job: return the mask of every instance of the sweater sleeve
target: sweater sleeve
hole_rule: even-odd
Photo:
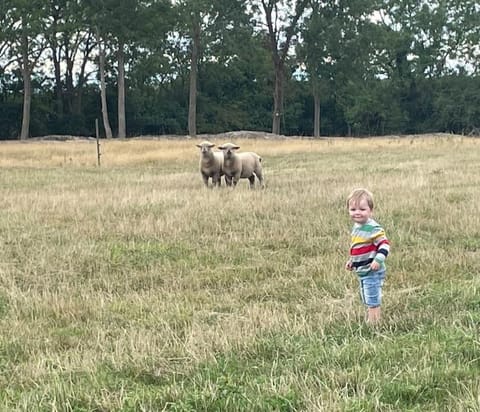
[[[387,237],[383,228],[379,227],[378,226],[378,230],[373,234],[373,240],[377,250],[376,257],[373,259],[379,263],[383,263],[388,255],[390,251],[390,243]]]

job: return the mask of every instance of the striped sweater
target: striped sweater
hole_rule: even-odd
[[[385,270],[385,259],[389,253],[390,249],[390,243],[386,236],[383,228],[373,219],[369,219],[365,224],[354,224],[351,234],[350,261],[352,269],[360,276],[366,276],[370,270],[370,265],[374,260],[380,263],[380,268]]]

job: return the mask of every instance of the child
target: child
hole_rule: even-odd
[[[354,272],[358,275],[361,297],[363,304],[367,306],[367,322],[371,324],[376,324],[380,319],[380,308],[382,296],[382,288],[386,272],[385,259],[388,255],[390,250],[390,245],[383,228],[372,218],[374,205],[372,193],[365,189],[356,189],[347,198],[347,206],[350,216],[354,223],[351,234],[351,238],[350,257],[346,264],[346,269]]]

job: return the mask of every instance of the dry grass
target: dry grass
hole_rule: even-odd
[[[479,179],[477,172],[480,141],[456,136],[440,136],[393,139],[268,140],[237,140],[243,150],[254,150],[264,157],[267,189],[250,191],[245,181],[235,190],[204,190],[197,168],[198,155],[194,140],[139,140],[102,142],[102,167],[97,168],[94,142],[2,143],[1,168],[2,201],[0,264],[0,364],[9,378],[0,378],[0,404],[6,410],[408,410],[437,410],[442,405],[460,406],[460,410],[478,407],[478,382],[471,377],[478,362],[478,286]],[[354,186],[368,186],[378,198],[376,213],[393,242],[385,300],[385,326],[378,332],[365,328],[354,277],[342,270],[348,245],[349,222],[344,207],[345,196]],[[427,389],[436,384],[443,394]],[[382,390],[382,382],[392,382]]]
[[[43,168],[71,166],[97,166],[97,144],[95,140],[50,141],[37,141],[1,141],[0,167],[34,167]],[[191,160],[192,156],[196,158],[196,145],[204,138],[200,137],[196,139],[160,139],[100,140],[101,161],[104,166],[157,165],[164,161]],[[241,146],[242,151],[252,150],[272,156],[299,153],[326,153],[349,152],[353,143],[360,148],[391,146],[403,147],[415,144],[427,145],[432,143],[431,139],[449,140],[452,136],[448,135],[434,135],[430,136],[395,137],[388,139],[355,139],[339,138],[315,140],[309,139],[280,139],[276,140],[260,139],[239,139],[234,141]],[[209,140],[218,145],[224,143],[227,138],[219,137],[208,137]]]

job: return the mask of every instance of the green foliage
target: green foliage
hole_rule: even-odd
[[[114,128],[117,122],[117,49],[120,40],[126,46],[126,112],[127,134],[131,136],[146,134],[185,134],[188,122],[192,23],[200,23],[197,124],[199,133],[213,133],[237,130],[271,130],[274,76],[266,31],[258,15],[261,9],[259,2],[197,1],[149,1],[123,0],[82,1],[8,0],[1,2],[0,27],[0,140],[18,137],[21,128],[23,87],[21,34],[28,35],[27,62],[31,67],[33,83],[30,136],[51,134],[95,135],[95,120],[101,117],[97,73],[97,32],[105,44],[107,56],[107,93],[109,117]],[[281,129],[288,135],[313,135],[313,94],[320,97],[321,134],[357,136],[435,132],[478,133],[478,46],[480,37],[478,5],[474,0],[422,1],[414,3],[402,0],[377,1],[357,0],[335,2],[311,1],[305,19],[299,27],[294,27],[296,46],[284,63],[287,76]],[[54,73],[55,63],[61,73]]]

